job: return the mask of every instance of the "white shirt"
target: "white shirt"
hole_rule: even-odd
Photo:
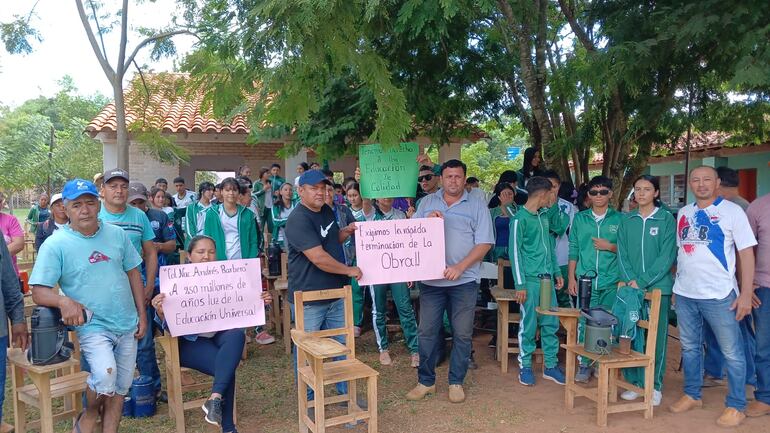
[[[757,244],[745,213],[738,205],[718,197],[713,204],[704,209],[698,208],[696,203],[688,205],[679,210],[677,217],[677,242],[678,250],[676,280],[672,291],[676,294],[696,299],[723,299],[729,295],[732,290],[739,291],[735,276],[736,266],[735,249],[742,250]]]
[[[179,193],[174,194],[173,197],[177,208],[185,208],[191,204],[195,201],[195,195],[192,191],[186,190],[184,198],[179,198]]]
[[[238,229],[238,221],[239,217],[237,213],[232,216],[227,215],[222,205],[219,210],[220,221],[224,231],[226,250],[226,256],[228,260],[237,259],[241,259],[242,257],[240,242],[240,237]]]
[[[575,215],[575,206],[571,203],[559,197],[558,201],[559,211],[569,215],[569,225],[564,234],[556,238],[556,252],[557,264],[560,266],[564,266],[568,264],[569,258],[569,227],[570,227]]]

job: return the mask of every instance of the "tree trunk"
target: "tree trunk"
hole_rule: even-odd
[[[117,140],[116,144],[117,158],[117,167],[125,170],[129,170],[129,139],[126,120],[125,105],[122,84],[122,80],[116,79],[113,83],[113,88],[116,117],[116,124]]]
[[[552,127],[545,101],[545,55],[544,57],[546,38],[535,38],[528,23],[523,19],[518,21],[508,0],[498,0],[498,5],[506,21],[507,26],[515,37],[518,47],[522,73],[522,80],[525,86],[528,101],[531,108],[534,120],[538,127],[543,148],[547,147],[554,139]],[[537,24],[538,31],[542,31],[546,15],[541,13],[542,7],[540,2],[535,2],[534,6],[537,16]],[[535,50],[538,63],[542,63],[542,68],[538,68],[533,62],[532,53],[532,42],[533,38],[536,45]]]

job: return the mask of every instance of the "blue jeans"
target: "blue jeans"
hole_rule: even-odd
[[[452,348],[450,359],[448,383],[452,385],[462,385],[467,372],[472,346],[473,320],[477,294],[480,285],[474,281],[449,287],[438,287],[420,283],[420,313],[418,329],[418,348],[420,356],[420,364],[418,370],[418,382],[425,386],[431,386],[435,384],[435,368],[437,361],[437,346],[444,343],[440,332],[443,326],[443,314],[447,311],[452,330]]]
[[[742,340],[746,362],[746,384],[756,387],[757,383],[757,371],[755,363],[757,344],[753,322],[754,318],[750,315],[743,318],[739,324],[741,330]],[[724,375],[724,358],[714,335],[713,331],[706,322],[703,327],[705,348],[704,369],[705,374],[715,378],[722,379]]]
[[[78,335],[81,351],[90,369],[90,373],[87,379],[87,384],[89,388],[98,394],[111,395],[117,394],[126,396],[132,383],[137,350],[137,342],[132,331],[121,335],[106,331],[97,331],[95,332],[82,333]]]
[[[755,365],[756,369],[756,383],[755,396],[756,400],[770,405],[770,287],[759,287],[754,292],[761,302],[760,306],[753,310],[753,316],[755,329],[756,343]]]
[[[147,322],[147,326],[145,334],[142,339],[138,340],[136,362],[140,375],[152,377],[154,384],[154,389],[156,393],[160,391],[162,386],[159,367],[157,362],[154,339],[154,327],[157,326],[153,318],[155,317],[155,309],[150,305],[146,306]]]
[[[304,330],[310,332],[322,330],[341,328],[345,328],[344,303],[344,299],[338,299],[333,301],[324,301],[309,303],[305,303],[303,308],[304,318]],[[347,382],[340,382],[336,384],[338,394],[347,394]],[[293,357],[295,376],[295,381],[297,373],[297,357],[296,350]],[[345,345],[345,337],[340,335],[332,338]],[[307,388],[307,395],[309,400],[314,399],[314,392],[309,388]],[[293,321],[295,314],[295,307],[294,303],[290,303],[291,315]],[[344,360],[346,356],[334,358],[334,360]]]
[[[6,374],[6,363],[7,349],[9,340],[9,336],[0,337],[0,357],[2,357],[2,368],[0,368],[0,386],[3,386],[0,389],[5,390]],[[0,423],[2,422],[3,406],[5,393],[0,391]]]
[[[708,323],[714,334],[725,360],[728,382],[728,392],[725,405],[743,412],[746,405],[745,389],[746,377],[746,364],[739,322],[735,320],[735,312],[730,310],[730,306],[736,298],[736,294],[732,291],[725,299],[695,299],[677,295],[675,308],[676,310],[682,350],[684,374],[684,392],[693,399],[700,400],[703,381],[703,324]]]
[[[214,378],[212,392],[222,394],[222,432],[231,432],[235,430],[233,419],[235,392],[236,369],[239,365],[245,341],[245,335],[242,329],[233,329],[217,332],[212,338],[198,337],[194,342],[183,338],[178,339],[180,362],[182,367],[191,368],[208,375]]]

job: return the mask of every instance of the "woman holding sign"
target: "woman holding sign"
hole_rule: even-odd
[[[202,373],[214,377],[212,391],[209,398],[202,407],[207,422],[222,427],[222,431],[226,433],[237,432],[233,419],[234,411],[233,405],[236,379],[235,373],[240,362],[245,340],[245,335],[242,329],[231,329],[215,332],[182,336],[178,338],[180,361],[182,367],[194,369]],[[192,237],[187,249],[189,259],[191,263],[203,263],[217,260],[217,252],[214,239],[204,235]],[[161,293],[153,298],[152,303],[156,311],[156,321],[160,322],[164,329],[167,329],[162,305],[165,295]],[[272,299],[269,291],[262,291],[262,298],[266,305],[271,303]]]
[[[381,215],[373,205],[371,199],[363,199],[360,193],[360,187],[358,183],[351,183],[346,191],[346,196],[350,204],[349,208],[357,222],[372,221],[377,221],[381,220]],[[356,337],[360,336],[363,319],[364,293],[355,279],[351,280],[353,294],[354,326],[354,332]],[[346,243],[354,241],[350,237]],[[351,266],[355,266],[354,262]]]
[[[408,286],[406,282],[394,283],[368,286],[373,300],[372,310],[373,326],[380,354],[379,358],[381,365],[391,365],[392,361],[389,354],[386,323],[387,303],[387,291],[390,290],[398,313],[406,344],[411,354],[411,367],[415,368],[419,367],[419,358],[417,336],[417,326]],[[394,198],[383,198],[377,200],[382,220],[406,219],[406,215],[401,211],[393,207]]]

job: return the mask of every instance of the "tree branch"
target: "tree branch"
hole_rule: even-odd
[[[124,65],[124,70],[129,68],[131,63],[140,50],[147,45],[158,40],[178,35],[185,34],[193,36],[197,36],[195,33],[185,29],[181,29],[177,30],[169,31],[159,33],[155,35],[148,37],[140,42],[134,49],[130,56],[125,60]]]
[[[95,23],[100,40],[103,55],[106,60],[107,57],[106,48],[103,37],[103,32],[98,21],[98,19],[95,4],[94,6],[93,0],[89,0],[89,4],[91,8],[94,18]]]
[[[596,52],[596,46],[578,22],[572,9],[566,0],[559,0],[560,7],[572,30],[585,49],[591,52]]]
[[[123,0],[121,19],[121,29],[119,50],[119,54],[116,67],[117,67],[117,79],[122,81],[125,72],[128,68],[128,66],[125,62],[125,58],[127,41],[127,35],[128,27],[127,23],[128,19],[128,0]]]
[[[83,5],[82,0],[75,0],[81,22],[86,32],[90,44],[100,65],[111,83],[114,82],[115,72],[106,58],[99,49],[99,47],[87,16],[86,15]]]

